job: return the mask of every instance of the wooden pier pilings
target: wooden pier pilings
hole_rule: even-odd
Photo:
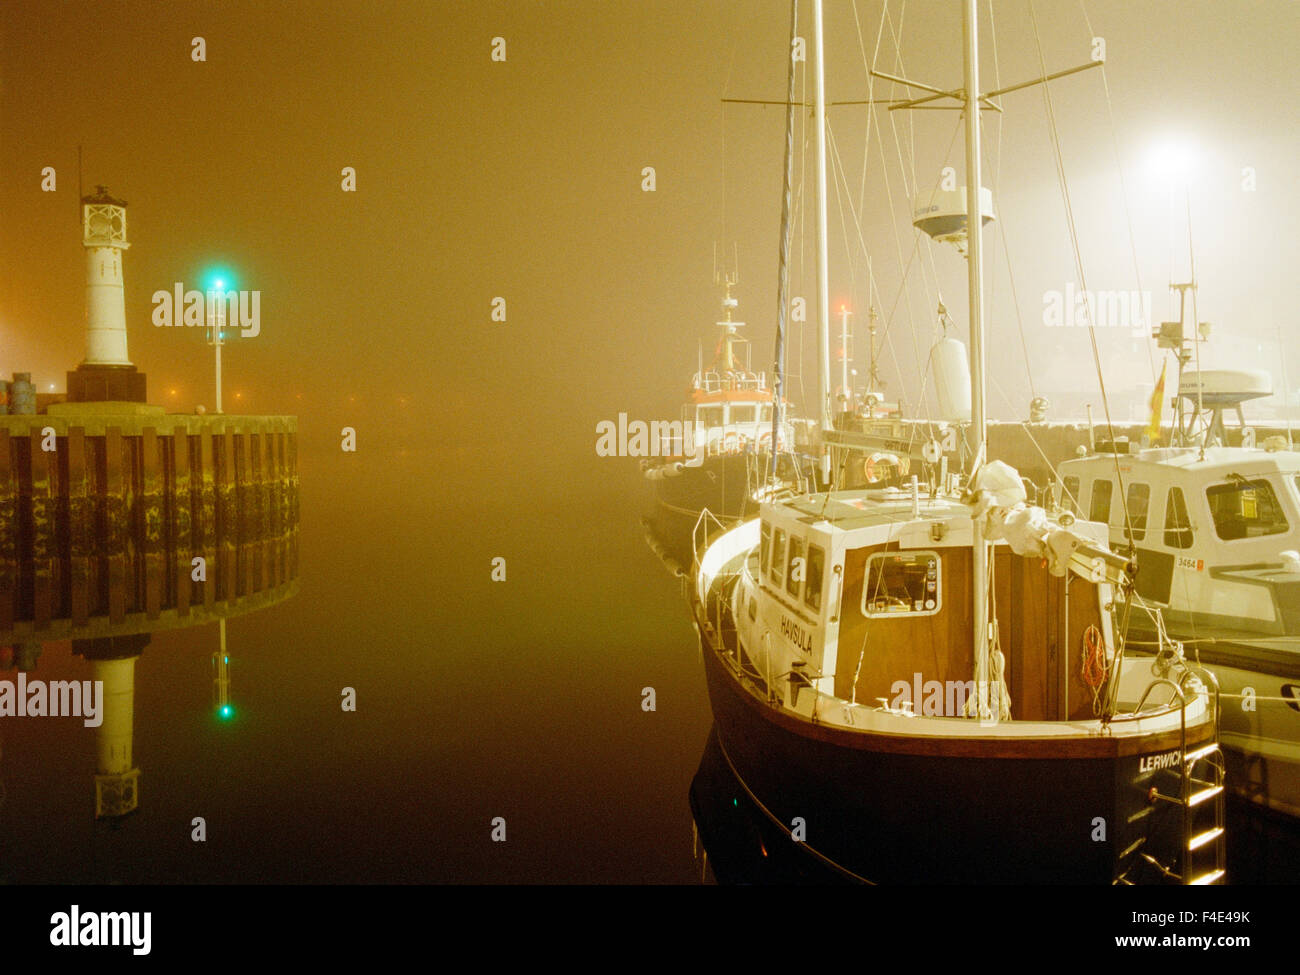
[[[99,638],[188,626],[257,609],[287,598],[297,590],[299,521],[296,417],[167,414],[159,407],[119,403],[53,404],[45,414],[0,417],[0,642]]]

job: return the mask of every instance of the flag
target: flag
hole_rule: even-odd
[[[1151,418],[1146,432],[1148,444],[1153,446],[1157,444],[1161,436],[1161,425],[1167,364],[1167,359],[1162,365],[1162,371],[1153,391],[1150,402]]]

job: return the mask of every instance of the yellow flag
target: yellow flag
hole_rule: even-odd
[[[1150,402],[1151,418],[1147,430],[1148,444],[1153,446],[1157,444],[1161,436],[1161,425],[1167,364],[1167,359],[1162,365],[1162,371],[1159,379],[1153,391]]]

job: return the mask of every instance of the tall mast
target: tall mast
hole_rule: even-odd
[[[823,24],[822,0],[814,0],[815,119],[817,196],[817,251],[818,307],[819,421],[822,431],[831,429],[829,407],[830,398],[828,265],[827,224],[826,147]],[[823,449],[823,471],[827,471],[828,453]]]
[[[982,295],[982,218],[980,202],[981,176],[980,140],[980,99],[976,0],[964,0],[964,69],[966,144],[966,182],[970,351],[972,386],[972,430],[976,469],[984,462],[986,453],[985,364]],[[988,543],[983,539],[982,524],[976,524],[973,536],[973,624],[975,676],[980,718],[997,718],[999,708],[989,706],[989,670]]]
[[[785,342],[787,308],[789,303],[789,261],[791,226],[790,220],[793,160],[794,101],[796,80],[794,49],[798,34],[798,0],[791,0],[791,25],[787,67],[788,71],[781,227],[779,261],[777,327],[774,363],[773,409],[768,477],[775,481],[778,455],[782,444],[781,433],[785,425],[784,407],[786,351]]]

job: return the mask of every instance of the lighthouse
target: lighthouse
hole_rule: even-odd
[[[138,810],[140,770],[133,760],[134,676],[136,661],[150,641],[152,634],[143,633],[116,637],[72,640],[73,652],[86,658],[91,664],[93,679],[102,683],[101,723],[96,732],[95,819],[119,820]]]
[[[84,361],[76,370],[68,373],[68,400],[72,402],[121,401],[142,403],[146,401],[145,375],[137,371],[129,359],[125,312],[123,256],[129,245],[126,235],[126,202],[112,197],[104,186],[97,186],[96,192],[82,198],[82,230],[86,261],[86,352]]]

